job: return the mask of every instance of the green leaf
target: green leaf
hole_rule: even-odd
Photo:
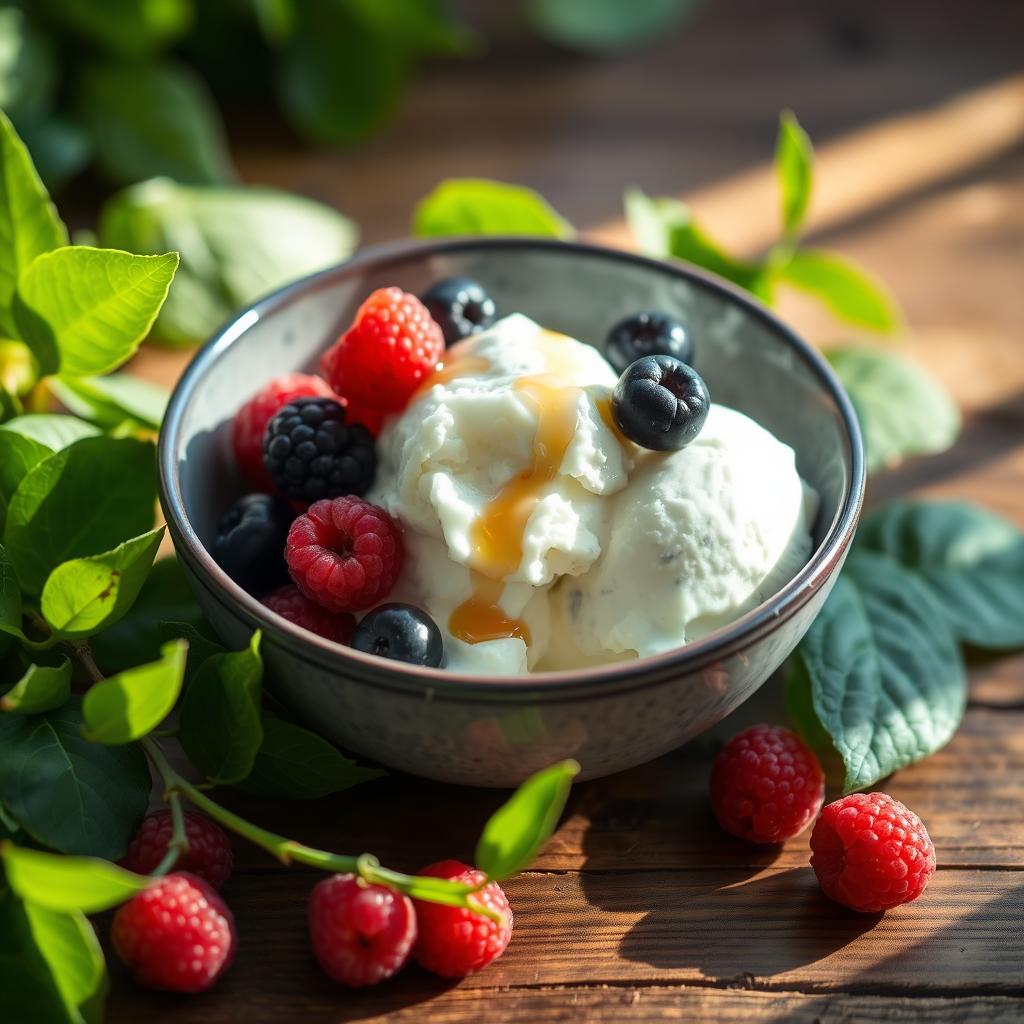
[[[113,747],[90,743],[81,734],[83,723],[81,701],[74,697],[60,708],[38,716],[0,715],[0,800],[22,828],[38,842],[63,852],[117,859],[124,855],[130,839],[148,807],[151,783],[146,759],[137,745]]]
[[[632,47],[669,30],[685,17],[695,12],[698,6],[697,0],[573,0],[530,0],[528,14],[531,22],[539,33],[554,42],[587,52],[609,52]]]
[[[784,111],[781,116],[775,154],[775,167],[780,190],[783,231],[787,239],[795,238],[804,222],[813,187],[813,149],[809,138],[791,111]]]
[[[36,595],[41,591],[50,573],[62,562],[108,550],[153,528],[155,509],[155,461],[153,445],[133,438],[85,437],[35,465],[16,490],[9,505],[3,540],[23,590]]]
[[[477,847],[475,860],[477,867],[492,879],[500,881],[526,868],[553,833],[566,802],[573,779],[581,768],[575,761],[567,760],[536,773],[519,786],[507,802],[495,812],[485,826]]]
[[[37,28],[21,9],[14,6],[0,7],[0,108],[16,121],[25,122],[44,117],[50,112],[57,83],[56,57],[52,39]]]
[[[930,501],[907,501],[890,503],[867,517],[857,537],[859,545],[887,554],[918,575],[937,600],[954,632],[963,641],[977,647],[999,650],[1024,647],[1024,533],[1014,525],[984,509],[966,503]]]
[[[0,846],[7,883],[22,899],[48,909],[67,912],[77,910],[87,913],[96,913],[120,904],[149,884],[150,878],[126,870],[104,860],[85,857],[72,857],[17,847],[8,842]]]
[[[30,665],[20,680],[0,698],[0,710],[25,714],[36,714],[59,708],[68,700],[70,693],[72,667],[68,658],[64,657],[58,666],[35,664]]]
[[[245,792],[266,797],[292,799],[316,799],[386,775],[383,770],[361,766],[344,756],[328,742],[313,732],[279,718],[268,712],[262,712],[263,737],[250,774],[239,786]]]
[[[65,638],[78,638],[91,636],[124,616],[135,600],[148,574],[166,528],[162,526],[143,535],[124,542],[109,552],[65,562],[57,566],[49,576],[42,591],[41,612],[55,633]]]
[[[47,384],[60,402],[76,415],[109,431],[127,424],[143,429],[158,430],[169,398],[168,392],[162,387],[127,373],[117,373],[101,377],[51,378]]]
[[[358,231],[353,223],[331,208],[307,199],[269,188],[189,187],[164,179],[151,180],[123,191],[108,201],[101,212],[100,235],[104,244],[139,252],[158,252],[173,249],[181,254],[181,265],[153,333],[170,344],[192,344],[204,339],[238,309],[279,286],[346,259],[355,246]]]
[[[830,737],[845,766],[844,792],[850,792],[871,786],[889,774],[934,752],[947,742],[961,720],[966,698],[966,677],[956,638],[930,589],[916,575],[885,555],[856,550],[797,651],[811,682],[813,712]]]
[[[51,454],[86,436],[94,436],[100,432],[94,427],[73,416],[41,414],[21,415],[0,425],[0,496],[7,503],[28,471]]]
[[[884,468],[907,456],[933,454],[947,450],[955,441],[960,429],[960,417],[956,406],[937,381],[920,365],[901,354],[868,346],[844,346],[828,350],[826,355],[853,401],[863,433],[869,472]]]
[[[173,708],[179,696],[184,678],[188,646],[185,641],[179,640],[164,645],[161,659],[152,663],[128,669],[91,687],[83,699],[84,735],[91,742],[112,745],[124,744],[145,736],[160,724]]]
[[[453,178],[443,181],[417,205],[413,217],[412,230],[415,235],[426,237],[440,237],[456,235],[485,235],[502,234],[562,238],[571,238],[574,233],[572,228],[539,194],[525,187],[485,179]]]
[[[85,71],[77,89],[82,119],[89,126],[96,148],[97,161],[109,179],[117,184],[129,184],[162,174],[187,183],[223,183],[234,179],[220,116],[202,81],[192,71],[173,63],[95,65]]]
[[[294,0],[250,0],[262,35],[269,43],[276,44],[286,40],[293,30],[295,17]]]
[[[67,233],[36,172],[27,151],[7,117],[0,110],[0,236],[0,330],[10,337],[17,336],[12,304],[17,284],[22,274],[39,255],[67,244]]]
[[[183,622],[165,621],[159,622],[159,634],[168,640],[182,639],[188,643],[188,658],[186,678],[190,679],[207,660],[215,655],[226,653],[225,648],[213,634],[210,625],[201,619],[196,624]]]
[[[18,637],[23,637],[22,626],[22,604],[21,591],[13,565],[4,547],[0,545],[0,632]]]
[[[183,35],[191,25],[192,13],[192,0],[74,0],[36,0],[52,21],[91,42],[118,55],[134,58],[143,57],[163,48]]]
[[[793,253],[792,258],[778,270],[779,279],[811,295],[823,303],[839,320],[886,334],[896,333],[901,327],[901,316],[894,299],[883,286],[850,260],[837,254],[813,249],[800,249]]]
[[[204,662],[187,689],[181,708],[179,735],[181,743],[191,760],[209,780],[220,783],[239,783],[252,771],[263,737],[260,715],[262,660],[259,654],[261,634],[257,629],[246,650],[215,655]]]
[[[43,373],[61,372],[64,376],[85,376],[109,373],[128,359],[146,336],[163,303],[178,264],[178,254],[135,255],[115,250],[76,246],[57,250],[38,257],[21,277],[15,302],[15,315],[23,338],[36,355]]]

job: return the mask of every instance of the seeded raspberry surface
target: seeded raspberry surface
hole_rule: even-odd
[[[350,641],[356,625],[355,620],[349,613],[332,613],[307,597],[292,583],[278,589],[263,599],[263,604],[289,621],[320,636],[337,643],[347,645]]]
[[[176,869],[194,874],[219,890],[230,876],[233,866],[232,846],[226,834],[215,822],[197,813],[186,811],[184,817],[188,851],[178,857]],[[149,874],[159,865],[166,853],[173,831],[173,820],[170,810],[160,810],[146,817],[140,825],[122,862],[123,867],[140,874]]]

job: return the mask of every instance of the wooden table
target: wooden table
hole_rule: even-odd
[[[436,68],[421,81],[396,126],[355,155],[310,155],[243,123],[235,142],[244,174],[331,199],[361,220],[371,241],[402,233],[412,201],[447,174],[483,174],[535,184],[569,217],[618,240],[617,197],[626,182],[688,197],[713,229],[748,253],[764,245],[774,224],[766,159],[779,107],[793,105],[823,150],[814,240],[857,256],[891,285],[915,330],[907,345],[950,387],[965,411],[965,433],[952,453],[906,465],[872,483],[873,501],[910,491],[974,499],[1024,524],[1024,262],[1024,94],[1019,78],[1022,5],[925,2],[834,4],[829,22],[811,4],[716,0],[689,31],[621,61],[592,62],[502,45],[487,72],[481,66]],[[971,659],[971,700],[962,728],[946,749],[883,785],[924,817],[937,847],[939,870],[922,900],[878,918],[849,914],[821,897],[808,863],[807,835],[768,851],[735,842],[716,828],[705,803],[709,761],[724,736],[757,719],[784,720],[776,680],[713,732],[648,766],[576,787],[563,825],[532,870],[508,884],[517,930],[506,956],[480,975],[450,986],[412,967],[393,983],[360,994],[336,989],[312,965],[305,936],[304,899],[318,875],[303,869],[286,870],[239,843],[237,871],[225,890],[241,929],[238,961],[221,985],[204,997],[178,1000],[140,992],[115,968],[111,1021],[229,1022],[386,1020],[435,1022],[679,1021],[1020,1021],[1024,1012],[1024,655]],[[236,803],[258,821],[317,845],[345,851],[373,850],[389,865],[411,870],[441,856],[471,857],[476,833],[502,796],[394,777],[315,804]],[[788,297],[782,312],[820,342],[851,335]],[[168,379],[181,361],[150,352],[139,372]]]

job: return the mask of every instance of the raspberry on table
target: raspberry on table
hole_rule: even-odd
[[[339,644],[348,645],[357,626],[352,615],[345,613],[332,613],[307,597],[292,583],[278,589],[263,599],[264,605],[291,622],[320,636]]]
[[[434,372],[444,353],[445,345],[442,330],[417,297],[393,286],[375,290],[361,305],[351,326],[324,356],[320,364],[335,392],[362,408],[369,407],[384,415],[400,411],[428,376]]]
[[[365,610],[384,599],[398,578],[402,567],[404,552],[399,528],[383,509],[356,497],[340,497],[316,502],[293,522],[286,543],[285,558],[295,584],[304,595],[331,612],[349,612]]]
[[[263,462],[265,430],[270,420],[284,406],[299,397],[336,397],[324,379],[309,374],[291,373],[274,379],[261,391],[242,406],[232,422],[231,437],[235,459],[244,477],[256,490],[272,490],[272,482]]]
[[[417,918],[411,901],[407,896],[382,886],[367,883],[352,874],[336,874],[318,883],[312,891],[308,905],[309,934],[314,956],[327,975],[339,983],[351,987],[374,985],[396,973],[406,962],[417,938]]]
[[[422,967],[442,977],[459,978],[483,969],[503,953],[512,936],[513,916],[504,892],[497,883],[492,882],[469,898],[504,915],[500,923],[467,908],[453,907],[414,899],[419,923],[419,936],[412,956]],[[420,875],[476,884],[484,880],[485,874],[457,860],[443,860],[418,871]]]
[[[219,890],[230,876],[233,868],[233,854],[228,836],[215,822],[197,812],[184,811],[184,819],[188,850],[179,857],[175,865],[176,869],[194,874]],[[167,851],[174,827],[170,810],[160,810],[146,817],[136,832],[121,863],[123,867],[139,874],[149,874],[159,865]]]
[[[777,843],[797,835],[807,827],[821,808],[824,798],[824,775],[815,755],[794,732],[781,726],[756,725],[741,732],[728,741],[713,763],[710,781],[710,799],[713,812],[724,829],[740,838],[757,843]]]
[[[823,810],[811,835],[811,863],[824,893],[835,901],[853,910],[866,913],[878,913],[919,898],[934,873],[936,865],[934,846],[921,819],[900,802],[883,793],[854,793],[828,804]]]
[[[211,987],[230,965],[234,955],[236,939],[234,920],[230,910],[213,888],[200,878],[185,872],[176,872],[155,881],[119,908],[113,919],[111,940],[118,957],[133,973],[136,980],[146,987],[191,993],[203,991]]]

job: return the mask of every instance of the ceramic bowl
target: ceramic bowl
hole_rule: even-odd
[[[310,726],[356,754],[417,775],[463,784],[509,787],[551,762],[574,756],[587,777],[598,777],[642,763],[682,744],[732,711],[772,675],[805,633],[836,579],[857,525],[865,484],[862,445],[853,407],[827,364],[812,348],[748,295],[697,269],[585,244],[520,238],[484,238],[396,244],[367,251],[346,263],[287,286],[244,311],[201,348],[179,382],[168,407],[159,447],[161,500],[178,556],[213,627],[228,645],[241,648],[255,628],[262,629],[267,687]],[[407,666],[343,648],[302,630],[272,613],[228,578],[208,554],[218,519],[243,488],[232,462],[228,427],[238,407],[271,378],[289,371],[313,368],[371,290],[392,283],[414,293],[451,274],[481,280],[503,313],[520,311],[551,328],[601,347],[609,325],[630,312],[651,307],[671,312],[688,324],[697,343],[696,362],[715,400],[747,413],[796,450],[799,472],[821,495],[813,556],[803,570],[768,602],[698,642],[661,655],[603,667],[514,678],[461,675]]]

